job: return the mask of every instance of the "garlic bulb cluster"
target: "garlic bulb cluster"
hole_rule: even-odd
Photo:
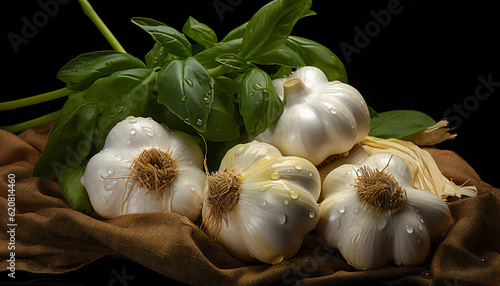
[[[107,138],[103,149],[91,158],[87,165],[81,181],[87,191],[93,208],[103,218],[110,219],[123,214],[139,213],[159,211],[169,211],[183,215],[194,221],[200,216],[202,204],[203,191],[206,179],[206,175],[203,170],[203,153],[200,147],[190,135],[182,132],[169,130],[150,118],[128,117],[116,125],[110,132]]]
[[[297,69],[294,73],[287,77],[273,80],[273,84],[278,94],[284,103],[284,110],[279,119],[269,126],[267,130],[257,136],[256,140],[269,143],[275,146],[285,155],[299,156],[310,160],[313,164],[318,165],[331,155],[346,153],[357,143],[361,141],[368,133],[370,128],[370,117],[367,105],[360,93],[350,85],[337,81],[330,82],[322,71],[316,67],[308,66]]]
[[[357,269],[363,270],[381,267],[392,261],[397,265],[417,265],[424,262],[430,250],[431,241],[441,237],[447,230],[451,221],[449,209],[444,201],[438,196],[426,190],[420,190],[412,187],[412,179],[410,171],[405,162],[397,156],[387,153],[379,153],[369,157],[360,165],[345,164],[334,169],[324,180],[322,194],[323,200],[320,205],[320,220],[318,224],[317,233],[332,247],[338,248],[344,258]]]
[[[291,156],[282,156],[278,149],[266,143],[254,141],[249,143],[236,145],[227,152],[221,163],[219,171],[208,177],[204,193],[204,201],[202,213],[203,224],[209,235],[225,248],[231,255],[245,262],[253,262],[257,260],[265,263],[276,264],[295,255],[301,246],[304,236],[314,228],[318,221],[318,207],[317,203],[320,193],[320,184],[319,173],[313,164],[302,158]]]

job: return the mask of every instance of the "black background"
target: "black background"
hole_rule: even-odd
[[[474,94],[479,83],[478,76],[500,82],[499,66],[500,16],[498,1],[481,1],[467,2],[402,0],[398,1],[324,1],[314,0],[312,8],[318,15],[299,20],[292,34],[314,40],[330,48],[345,63],[350,83],[362,93],[369,105],[379,112],[397,109],[413,109],[425,112],[438,121],[457,104],[469,103],[465,116],[453,111],[447,116],[455,116],[453,122],[458,133],[457,139],[440,144],[436,148],[453,150],[471,164],[485,181],[495,186],[500,187],[500,153],[498,143],[499,85],[489,98],[480,100]],[[3,4],[3,50],[2,101],[30,96],[64,87],[63,83],[56,79],[57,72],[65,63],[82,53],[111,48],[95,27],[83,13],[76,0],[59,1],[58,11],[48,18],[16,53],[7,36],[10,32],[22,36],[23,17],[33,22],[33,15],[43,10],[37,1],[8,1]],[[130,18],[136,16],[153,18],[180,30],[189,15],[213,28],[220,39],[233,28],[248,20],[266,1],[236,0],[179,1],[153,0],[129,1],[94,0],[91,4],[128,52],[142,59],[154,43],[150,36],[130,22]],[[42,115],[60,108],[65,100],[61,99],[50,103],[1,113],[1,125],[11,124]],[[360,46],[355,29],[365,30],[368,24],[372,29],[369,41],[347,59],[340,45]],[[389,3],[398,3],[398,14],[393,14],[385,27],[376,24],[372,13],[387,9]],[[218,12],[213,3],[221,3]],[[109,271],[104,274],[112,278]]]

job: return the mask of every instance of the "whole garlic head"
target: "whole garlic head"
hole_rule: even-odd
[[[185,216],[194,222],[200,215],[206,176],[203,170],[203,153],[200,147],[190,135],[182,132],[169,130],[150,118],[134,117],[130,116],[116,125],[110,132],[107,138],[103,149],[91,158],[87,165],[81,181],[88,193],[93,208],[103,218],[110,219],[125,214],[164,211],[174,212]]]
[[[202,213],[203,223],[209,235],[225,248],[231,255],[245,262],[254,262],[258,260],[265,263],[276,264],[295,255],[299,249],[306,234],[310,232],[316,225],[318,221],[318,206],[316,202],[320,194],[320,183],[319,174],[314,165],[302,158],[291,156],[284,156],[272,145],[265,143],[254,141],[249,143],[237,145],[228,151],[222,161],[218,172],[209,176],[207,182]]]
[[[361,141],[368,133],[370,128],[370,117],[367,105],[360,93],[353,87],[339,81],[330,82],[322,71],[316,67],[308,66],[298,69],[288,77],[273,80],[273,84],[278,94],[284,103],[284,110],[279,119],[269,126],[267,130],[257,136],[256,140],[269,143],[275,146],[285,155],[293,155],[309,159],[313,164],[318,165],[331,155],[346,153],[357,143]]]
[[[410,171],[405,162],[397,156],[387,153],[379,153],[369,157],[360,165],[345,164],[331,171],[323,182],[322,196],[323,200],[320,205],[320,220],[318,224],[317,232],[320,236],[330,246],[338,249],[347,262],[357,269],[363,270],[381,267],[389,262],[393,262],[397,265],[418,265],[423,263],[429,254],[431,241],[440,238],[447,230],[451,221],[449,209],[445,202],[438,196],[429,191],[412,188],[412,179]]]

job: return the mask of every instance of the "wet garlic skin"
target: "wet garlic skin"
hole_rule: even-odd
[[[315,166],[305,159],[291,156],[282,156],[278,149],[267,143],[254,141],[249,143],[237,145],[227,152],[220,165],[219,172],[223,171],[227,168],[240,172],[240,193],[237,203],[230,211],[226,213],[227,221],[221,220],[215,225],[205,224],[211,207],[206,201],[203,205],[202,215],[207,232],[233,256],[245,262],[254,262],[259,261],[270,264],[276,264],[290,258],[297,253],[302,243],[304,236],[312,230],[317,224],[319,211],[317,203],[320,193],[320,183],[319,174]]]
[[[379,153],[371,156],[359,165],[346,164],[338,167],[328,174],[323,183],[323,200],[320,205],[320,220],[318,224],[317,232],[330,246],[338,249],[349,264],[359,270],[375,269],[392,262],[397,265],[418,265],[423,263],[427,257],[430,250],[431,241],[438,239],[447,231],[451,221],[449,209],[442,199],[429,191],[412,188],[412,179],[409,169],[403,160],[398,157],[388,153]],[[355,187],[357,175],[357,171],[363,164],[368,166],[389,172],[406,191],[407,199],[401,210],[397,211],[386,210],[378,211],[365,202],[360,201]]]
[[[185,216],[194,222],[200,216],[203,192],[206,176],[203,170],[203,153],[200,147],[191,136],[182,132],[169,130],[150,118],[135,117],[131,116],[120,122],[111,130],[101,151],[92,157],[87,166],[81,181],[87,191],[94,210],[103,218],[110,219],[125,214],[164,211],[174,212]],[[131,168],[134,158],[138,158],[142,151],[150,148],[157,148],[170,154],[179,168],[175,178],[163,192],[164,196],[153,195],[131,178]]]
[[[284,103],[284,110],[279,119],[273,123],[262,133],[257,136],[256,140],[269,143],[275,146],[285,155],[291,155],[306,158],[314,164],[318,165],[331,155],[344,153],[348,151],[368,134],[370,127],[370,117],[368,108],[364,99],[357,89],[347,84],[337,81],[329,82],[326,76],[319,68],[307,66],[298,69],[288,77],[273,80],[273,86]]]

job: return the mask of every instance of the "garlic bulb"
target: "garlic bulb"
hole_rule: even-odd
[[[202,213],[203,223],[209,235],[219,243],[233,256],[245,262],[254,262],[258,260],[265,263],[276,264],[295,255],[301,246],[304,236],[314,228],[318,221],[318,206],[316,202],[320,194],[320,184],[319,175],[314,165],[305,159],[291,156],[284,157],[275,147],[265,143],[254,141],[249,143],[236,145],[226,153],[222,161],[218,172],[208,176]]]
[[[447,230],[451,221],[449,209],[444,201],[438,196],[426,190],[413,189],[410,170],[402,159],[389,153],[380,153],[371,156],[360,165],[343,165],[333,170],[324,180],[322,195],[324,199],[320,205],[320,213],[321,217],[318,225],[317,232],[329,245],[338,249],[347,262],[357,269],[372,269],[384,266],[387,262],[393,262],[397,265],[417,265],[424,262],[430,250],[431,240],[439,239]]]
[[[368,108],[362,96],[356,89],[349,85],[338,81],[329,82],[324,73],[316,67],[309,66],[297,69],[293,74],[287,77],[273,80],[273,84],[278,94],[284,102],[284,110],[279,119],[269,126],[267,130],[257,136],[256,140],[269,143],[275,146],[285,155],[292,155],[306,158],[316,165],[324,161],[328,156],[343,153],[348,151],[368,134],[370,127],[370,117]]]
[[[169,211],[183,215],[194,221],[200,216],[203,192],[206,176],[203,170],[203,153],[200,147],[190,135],[182,132],[169,130],[150,118],[128,117],[114,126],[106,139],[104,147],[100,152],[93,156],[87,165],[81,181],[87,191],[94,210],[103,218],[110,219],[123,214],[139,213],[159,211]]]
[[[367,136],[350,150],[348,155],[337,160],[324,165],[319,169],[322,182],[331,170],[343,164],[360,164],[371,155],[383,152],[391,153],[403,159],[411,171],[413,187],[419,189],[426,189],[439,196],[445,200],[453,196],[460,197],[463,195],[471,197],[477,196],[477,188],[474,186],[469,186],[457,185],[443,175],[433,158],[428,152],[411,142],[397,139],[384,139],[371,136]]]

